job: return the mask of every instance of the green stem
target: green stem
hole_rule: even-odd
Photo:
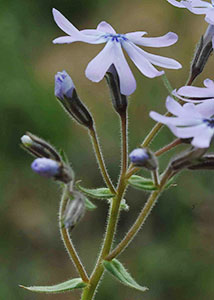
[[[112,194],[116,194],[116,191],[112,183],[106,168],[104,160],[101,149],[98,139],[97,135],[96,130],[97,129],[93,128],[89,130],[89,131],[91,138],[92,142],[95,152],[98,163],[99,166],[104,180],[106,183],[106,184],[110,190]]]
[[[65,247],[70,257],[80,276],[84,282],[88,282],[89,280],[88,276],[86,272],[82,263],[81,262],[75,249],[69,234],[65,227],[63,227],[62,220],[63,220],[63,216],[67,203],[69,199],[69,189],[68,184],[64,189],[64,191],[61,199],[59,213],[59,225],[61,236],[62,239]]]
[[[182,143],[182,140],[180,139],[175,139],[173,142],[167,145],[155,152],[155,155],[158,156],[159,156],[168,151],[174,148]]]
[[[128,150],[127,133],[127,125],[128,127],[127,120],[127,112],[124,112],[124,113],[120,115],[121,126],[122,136],[122,142],[123,140],[122,147],[122,165],[121,174],[125,174],[127,170],[128,158]]]
[[[90,278],[89,285],[84,289],[81,300],[91,300],[93,299],[99,282],[104,272],[104,268],[102,264],[103,259],[108,255],[111,249],[118,221],[120,209],[120,204],[127,185],[125,175],[127,167],[127,114],[120,115],[121,119],[122,143],[122,167],[116,196],[112,200],[111,204],[109,217],[105,236],[100,254],[98,260]]]
[[[167,181],[171,174],[171,170],[167,170],[163,176],[160,183],[159,188],[159,189],[153,192],[148,199],[146,203],[135,222],[123,239],[118,245],[105,259],[105,260],[109,260],[109,261],[118,256],[129,244],[139,231],[149,215],[152,209],[156,203]]]

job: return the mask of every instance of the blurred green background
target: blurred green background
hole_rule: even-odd
[[[96,0],[29,0],[1,0],[0,21],[0,34],[1,38],[0,55],[1,68],[0,75],[0,116],[1,192],[0,207],[0,299],[16,300],[23,299],[79,299],[79,291],[60,295],[44,295],[31,293],[19,288],[17,284],[32,285],[45,285],[57,283],[76,276],[76,272],[64,250],[58,230],[57,218],[60,190],[54,182],[41,178],[32,172],[30,166],[33,159],[19,147],[21,137],[27,130],[40,136],[66,151],[79,179],[83,180],[84,186],[95,187],[103,185],[86,131],[71,121],[58,104],[53,94],[55,73],[64,69],[72,76],[80,96],[91,110],[95,118],[103,150],[110,174],[115,182],[119,173],[120,139],[118,118],[112,109],[105,81],[95,84],[85,78],[84,71],[88,62],[98,53],[102,46],[77,43],[70,45],[53,45],[51,41],[56,37],[63,35],[53,20],[51,12],[52,7],[57,8],[80,29],[93,28],[102,20],[106,20],[116,28],[117,32],[128,32],[138,30],[146,30],[152,37],[162,35],[169,31],[175,31],[180,37],[178,43],[165,49],[152,49],[151,52],[175,58],[183,64],[183,69],[178,71],[165,71],[174,88],[184,84],[188,76],[189,64],[195,45],[207,27],[202,16],[195,16],[187,11],[176,9],[164,0],[122,0],[118,1]],[[178,177],[177,186],[163,194],[141,232],[125,252],[121,255],[120,259],[138,282],[150,288],[145,294],[124,287],[107,275],[100,286],[96,299],[127,300],[141,299],[148,300],[209,300],[214,299],[214,217],[212,173],[184,172]],[[150,110],[165,112],[164,104],[167,93],[160,78],[150,79],[144,77],[130,63],[137,80],[137,91],[130,97],[129,120],[130,151],[140,143],[154,123],[148,116]],[[106,203],[97,201],[97,211],[88,212],[73,233],[74,242],[88,271],[92,270],[103,235],[107,210]],[[137,216],[148,195],[130,188],[126,197],[131,211],[122,213],[116,240],[118,242]],[[173,135],[165,128],[151,147],[155,150],[173,140]],[[214,61],[212,56],[208,65],[196,83],[200,85],[205,77],[213,78]],[[161,158],[161,168],[165,166],[172,153]]]

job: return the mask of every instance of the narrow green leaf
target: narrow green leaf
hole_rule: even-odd
[[[145,190],[152,191],[157,190],[157,188],[154,184],[152,180],[153,179],[148,179],[141,176],[136,175],[132,175],[128,181],[128,182],[131,186],[141,190]]]
[[[93,210],[97,208],[97,206],[90,201],[87,197],[84,197],[85,203],[85,205],[86,209],[91,210]]]
[[[87,196],[92,198],[101,199],[108,199],[114,197],[114,193],[113,195],[108,188],[103,188],[91,189],[85,188],[79,185],[79,183],[76,183],[77,188],[81,191]]]
[[[149,288],[140,286],[131,276],[124,267],[117,259],[113,259],[112,261],[103,261],[103,264],[106,270],[110,273],[122,283],[125,285],[135,289],[139,290],[143,292],[147,290]]]
[[[88,285],[87,284],[83,282],[81,278],[75,278],[59,284],[51,286],[32,286],[28,287],[21,285],[19,286],[21,287],[28,290],[33,292],[44,293],[60,293],[73,290],[73,289],[82,288],[83,288]]]

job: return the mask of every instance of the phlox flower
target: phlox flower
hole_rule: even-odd
[[[214,25],[214,0],[211,0],[211,3],[207,2],[208,1],[196,0],[183,0],[179,1],[173,0],[167,0],[169,3],[177,7],[182,8],[186,8],[190,11],[195,14],[205,14],[205,21],[210,24],[213,25]]]
[[[85,72],[87,78],[95,82],[101,81],[112,64],[115,66],[119,78],[121,94],[128,95],[132,94],[136,88],[136,82],[123,53],[122,48],[126,51],[131,59],[140,71],[141,73],[150,78],[153,78],[162,75],[165,71],[159,71],[152,65],[170,69],[177,69],[181,68],[180,63],[173,59],[152,54],[146,52],[136,45],[148,47],[165,47],[175,44],[178,38],[176,34],[172,32],[168,32],[165,36],[148,38],[149,37],[142,37],[147,33],[142,31],[121,34],[117,34],[111,25],[103,21],[104,22],[99,23],[96,29],[88,29],[80,31],[71,24],[60,12],[53,8],[53,15],[56,23],[67,35],[55,39],[52,43],[59,44],[70,43],[79,41],[91,44],[99,44],[106,43],[105,47],[102,50],[88,65]]]
[[[174,135],[180,138],[193,138],[191,142],[192,145],[198,148],[208,148],[212,139],[214,135],[214,117],[213,119],[214,111],[214,100],[207,100],[207,101],[197,105],[192,103],[187,103],[182,106],[171,97],[169,96],[166,101],[166,107],[168,111],[174,115],[173,117],[167,117],[155,112],[154,111],[150,112],[150,117],[156,121],[167,125]]]
[[[189,102],[193,102],[197,103],[202,102],[206,100],[214,100],[214,81],[209,79],[205,79],[204,82],[204,87],[184,86],[180,88],[176,91],[173,91],[173,94],[177,97],[185,101]]]

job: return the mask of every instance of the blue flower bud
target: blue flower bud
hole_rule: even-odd
[[[59,163],[51,159],[45,158],[36,158],[31,165],[32,170],[42,176],[49,178],[54,177],[60,174],[61,170],[60,165]]]
[[[140,167],[144,167],[149,170],[153,170],[157,169],[158,165],[158,164],[157,160],[155,156],[149,149],[145,148],[137,148],[130,153],[129,157],[132,163],[136,166]]]
[[[72,118],[73,118],[80,124],[87,127],[88,128],[92,128],[93,126],[93,119],[89,111],[79,98],[72,80],[65,70],[61,72],[58,72],[55,76],[55,95],[62,105]]]
[[[72,98],[73,91],[75,87],[74,88],[74,84],[71,78],[64,69],[62,72],[57,72],[57,74],[55,76],[55,96],[61,100],[64,100],[64,97],[71,98]]]

